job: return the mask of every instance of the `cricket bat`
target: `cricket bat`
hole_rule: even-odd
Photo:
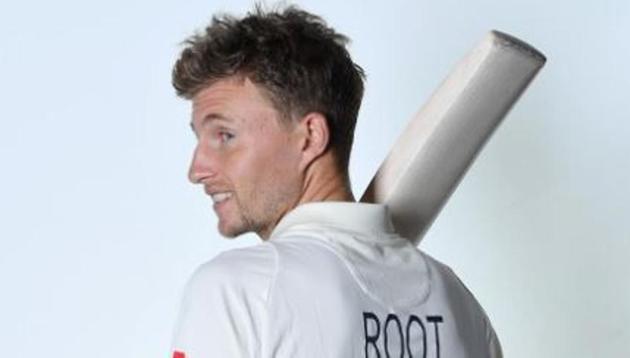
[[[476,47],[463,58],[420,110],[411,120],[372,179],[361,199],[362,202],[381,203],[388,206],[394,226],[399,234],[418,244],[490,136],[547,60],[544,55],[528,44],[510,35],[497,31],[490,31]]]

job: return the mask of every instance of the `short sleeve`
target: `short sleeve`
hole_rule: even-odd
[[[494,330],[489,321],[487,321],[487,325],[486,329],[489,349],[490,358],[503,358],[502,348],[499,340]]]
[[[186,286],[183,299],[175,329],[173,348],[173,356],[179,358],[242,357],[257,357],[260,350],[263,328],[266,317],[266,301],[275,270],[275,253],[271,245],[260,244],[253,247],[225,252],[197,269]]]

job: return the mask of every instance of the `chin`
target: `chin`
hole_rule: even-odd
[[[221,228],[220,226],[218,229],[218,230],[221,236],[228,239],[232,239],[239,235],[239,234],[231,230]]]
[[[219,232],[224,238],[231,239],[235,238],[241,235],[250,231],[243,227],[230,227],[229,225],[225,226],[221,225],[221,223],[219,223],[218,230]]]

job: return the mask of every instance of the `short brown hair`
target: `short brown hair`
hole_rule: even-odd
[[[322,18],[291,6],[281,11],[266,12],[257,5],[254,10],[241,19],[226,15],[214,16],[210,24],[203,33],[193,35],[184,42],[185,46],[173,69],[172,83],[179,96],[190,99],[201,90],[221,79],[236,75],[245,76],[261,87],[279,112],[286,118],[299,118],[310,112],[319,112],[325,116],[330,130],[330,145],[334,151],[340,168],[346,175],[353,140],[355,124],[363,95],[364,70],[353,62],[346,48],[349,39],[328,26]]]

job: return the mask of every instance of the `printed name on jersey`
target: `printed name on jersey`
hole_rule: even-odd
[[[410,358],[417,357],[427,358],[427,353],[429,350],[429,343],[434,345],[435,358],[440,358],[439,325],[444,321],[442,316],[438,315],[430,315],[425,317],[426,321],[426,325],[420,317],[412,314],[405,318],[407,320],[402,319],[395,314],[391,313],[384,317],[384,325],[381,325],[381,320],[378,315],[372,312],[363,312],[364,333],[365,341],[365,358],[374,357],[378,358],[385,357],[394,357],[393,352],[399,352],[399,357],[406,357]],[[435,328],[431,334],[430,324]],[[412,339],[412,337],[418,337],[418,334],[421,339]],[[432,339],[427,338],[432,335]]]

